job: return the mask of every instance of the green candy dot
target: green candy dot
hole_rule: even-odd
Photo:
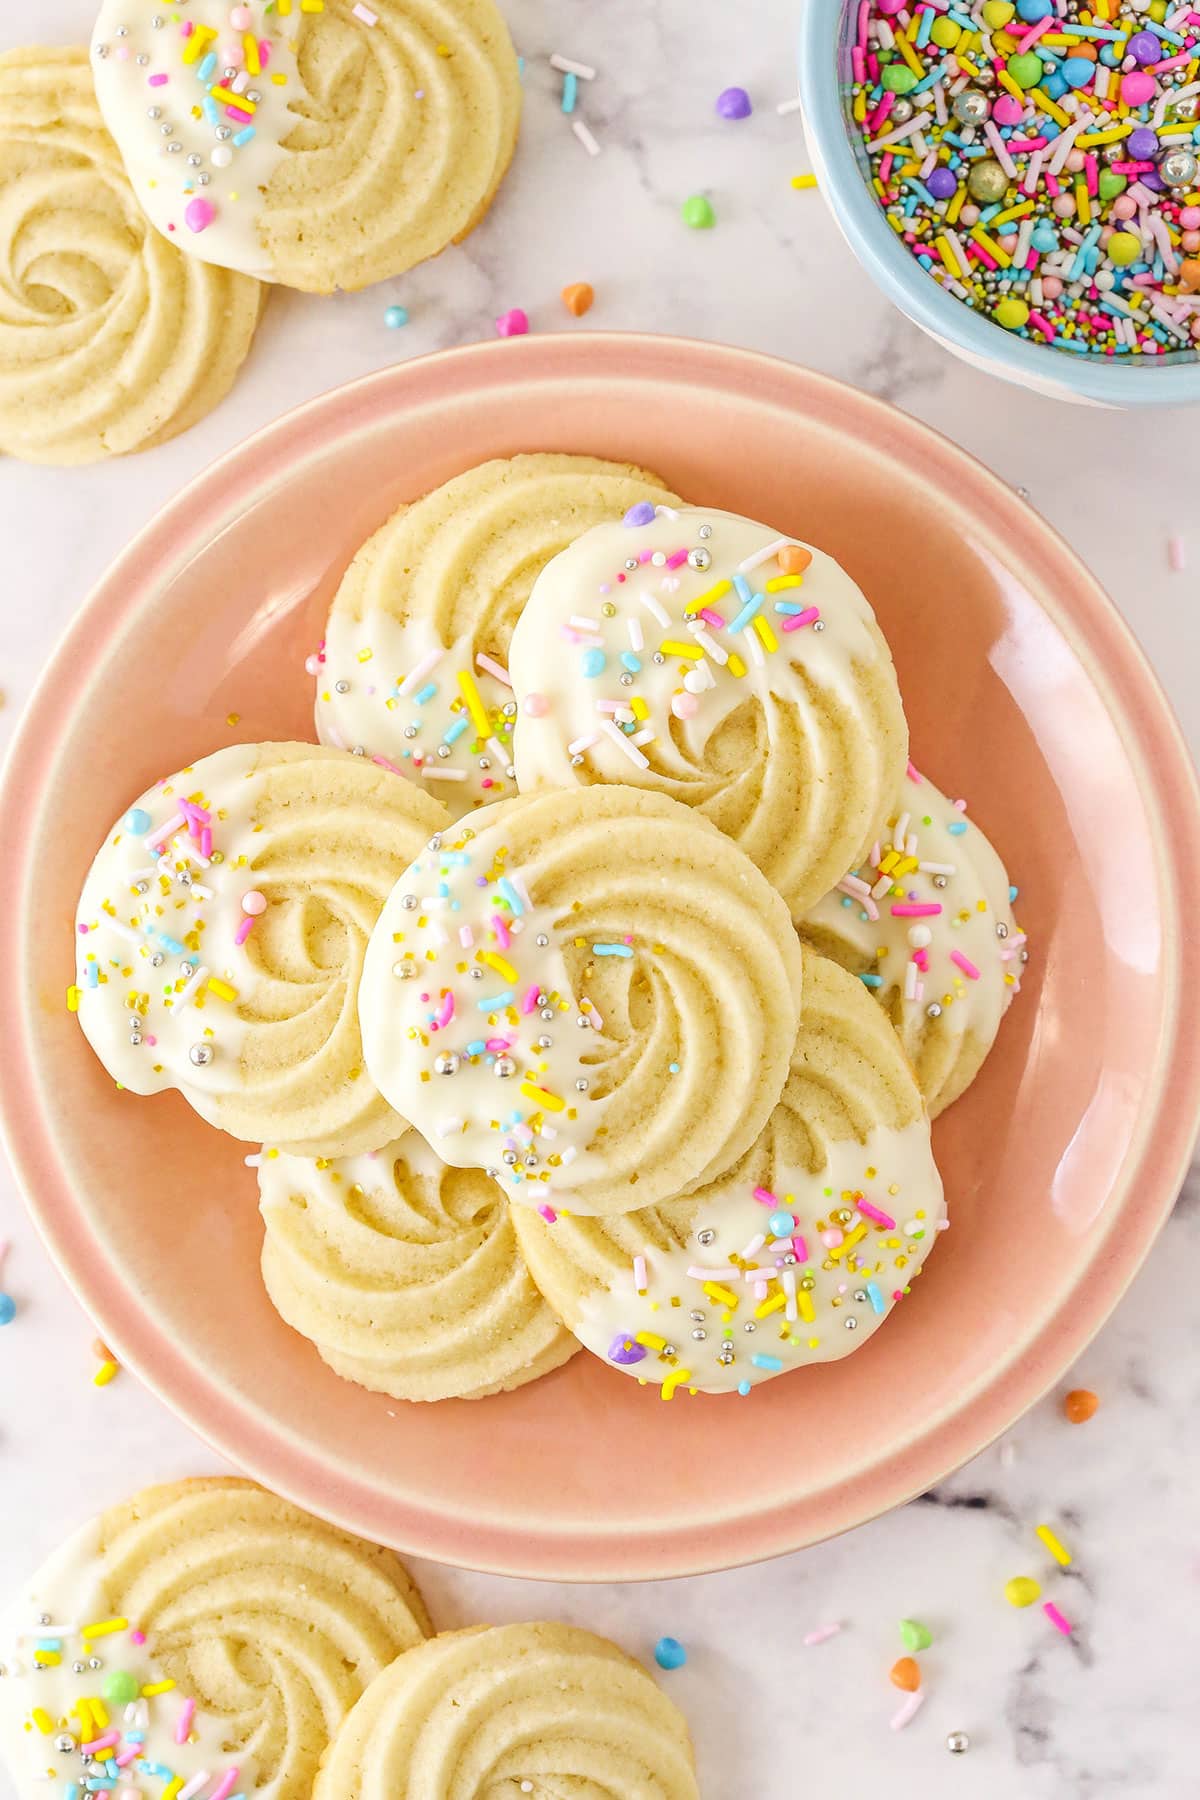
[[[890,65],[883,71],[881,79],[884,88],[898,95],[907,95],[917,84],[917,76],[902,61]]]
[[[900,1634],[903,1645],[909,1652],[917,1652],[928,1648],[933,1643],[932,1635],[927,1627],[915,1620],[905,1619],[900,1621]]]
[[[1118,174],[1110,169],[1104,169],[1099,174],[1098,183],[1099,197],[1104,200],[1111,200],[1124,191],[1127,186],[1127,180],[1126,176]]]
[[[1022,89],[1033,89],[1042,81],[1044,72],[1041,59],[1035,54],[1015,55],[1007,60],[1007,71]]]
[[[114,1705],[124,1705],[138,1698],[139,1682],[132,1673],[122,1670],[115,1670],[106,1676],[102,1689],[104,1699]]]
[[[711,229],[716,223],[716,215],[709,200],[704,195],[692,195],[685,200],[682,209],[682,218],[689,227],[695,229]]]

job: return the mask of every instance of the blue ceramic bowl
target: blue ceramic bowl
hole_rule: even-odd
[[[856,0],[804,0],[800,37],[800,89],[808,145],[823,194],[852,250],[877,285],[913,322],[970,364],[1027,388],[1059,399],[1115,407],[1180,404],[1200,400],[1200,361],[1187,352],[1142,360],[1075,357],[1014,335],[963,305],[926,274],[893,232],[868,184],[868,165],[858,128],[850,115],[851,52],[857,9]]]

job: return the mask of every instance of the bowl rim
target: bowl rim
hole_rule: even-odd
[[[1043,392],[1057,386],[1068,396],[1111,407],[1177,405],[1200,400],[1200,354],[1191,363],[1124,362],[1069,356],[1012,334],[967,308],[930,278],[900,244],[862,176],[844,118],[836,75],[839,28],[851,0],[805,0],[799,31],[799,85],[805,129],[827,203],[847,243],[876,285],[911,321],[991,373]]]
[[[0,781],[0,819],[8,853],[0,861],[0,976],[22,997],[11,1018],[6,1080],[0,1084],[0,1134],[40,1235],[83,1308],[126,1365],[212,1448],[286,1498],[360,1535],[439,1561],[492,1573],[572,1581],[648,1579],[690,1575],[762,1560],[850,1530],[923,1492],[992,1442],[1056,1382],[1121,1299],[1171,1210],[1191,1156],[1200,1108],[1200,1011],[1183,1003],[1200,977],[1200,937],[1182,930],[1182,898],[1200,878],[1200,794],[1188,749],[1157,679],[1116,607],[1065,542],[993,473],[934,430],[879,400],[827,377],[759,353],[709,343],[639,334],[589,333],[585,340],[567,333],[473,345],[403,362],[316,397],[252,435],[179,490],[110,565],[67,630],[29,700]],[[227,1392],[136,1295],[98,1237],[83,1251],[72,1239],[72,1214],[86,1222],[87,1202],[62,1170],[31,1071],[38,1022],[20,960],[39,900],[29,853],[52,792],[50,747],[72,708],[74,676],[183,555],[211,541],[213,521],[246,492],[245,464],[272,483],[314,437],[324,447],[410,399],[477,391],[496,375],[540,381],[575,380],[582,351],[595,374],[606,361],[614,373],[737,391],[765,384],[800,414],[818,393],[857,438],[902,442],[906,454],[958,481],[973,503],[1038,537],[1050,592],[1044,607],[1084,665],[1144,781],[1156,879],[1163,898],[1165,963],[1155,1094],[1114,1186],[1124,1230],[1037,1330],[1024,1352],[964,1408],[928,1421],[863,1482],[858,1471],[826,1495],[826,1520],[816,1527],[804,1517],[805,1501],[744,1515],[737,1533],[678,1523],[618,1533],[540,1531],[534,1567],[528,1530],[513,1522],[468,1525],[328,1466],[297,1426]]]

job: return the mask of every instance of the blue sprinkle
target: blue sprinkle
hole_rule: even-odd
[[[62,1639],[42,1639],[37,1641],[36,1646],[36,1650],[44,1652],[61,1652],[62,1646]]]
[[[443,865],[464,867],[469,865],[471,859],[467,853],[462,851],[449,851],[443,853]]]
[[[669,1073],[673,1075],[680,1073],[680,1064],[677,1062],[673,1062],[668,1065]]]
[[[625,669],[635,674],[641,671],[642,665],[640,660],[632,650],[621,652],[620,659]]]
[[[614,956],[625,958],[632,958],[634,953],[631,947],[625,944],[609,943],[593,943],[592,948],[593,953],[601,957]]]
[[[737,1391],[741,1397],[745,1397],[749,1395],[751,1391],[751,1383],[744,1379],[739,1382]]]
[[[6,1293],[0,1293],[0,1326],[11,1323],[16,1313],[16,1304],[12,1296]]]
[[[947,830],[950,835],[962,835],[968,830],[968,822],[960,819],[947,825]]]
[[[1017,898],[1019,893],[1019,888],[1016,886],[1009,886],[1008,895],[1010,904],[1014,902]]]
[[[607,660],[604,651],[595,647],[584,650],[581,659],[581,669],[584,676],[590,678],[595,678],[604,672]]]
[[[734,589],[743,604],[748,604],[752,597],[752,591],[746,577],[740,573],[734,573],[731,578]]]
[[[444,880],[439,882],[438,887],[438,895],[442,898],[449,898],[450,894],[450,890],[448,885]]]
[[[142,1772],[168,1781],[174,1779],[174,1772],[162,1764],[152,1762],[140,1757],[137,1762],[138,1769]]]
[[[443,744],[452,745],[470,728],[470,719],[465,713],[452,720],[443,735]]]
[[[866,987],[873,988],[879,988],[884,985],[882,977],[876,974],[868,973],[863,973],[858,977]]]
[[[185,946],[164,932],[154,932],[150,934],[161,947],[172,954],[184,955]]]
[[[785,601],[776,601],[773,608],[777,614],[788,615],[795,615],[806,609],[801,604]]]
[[[99,969],[97,964],[93,963],[88,963],[85,967],[85,977],[86,985],[90,988],[96,988],[99,984]]]
[[[886,1309],[886,1305],[883,1295],[875,1281],[867,1281],[866,1290],[874,1312],[878,1315],[882,1315]]]
[[[732,633],[739,632],[744,629],[763,606],[765,598],[764,593],[755,593],[749,595],[746,603],[726,628]]]
[[[482,1055],[486,1048],[486,1044],[484,1040],[473,1040],[466,1045],[466,1053],[470,1056]]]
[[[577,97],[577,76],[572,72],[568,72],[564,75],[561,108],[563,113],[568,115],[574,113]]]
[[[780,1358],[764,1353],[756,1353],[751,1356],[751,1364],[758,1368],[773,1372],[782,1372],[784,1365]]]
[[[385,310],[385,325],[390,329],[398,329],[404,327],[409,321],[409,313],[405,307],[398,305],[392,305]]]
[[[654,1652],[655,1659],[659,1666],[665,1670],[673,1670],[683,1666],[687,1660],[687,1654],[683,1645],[674,1637],[664,1636],[656,1644]]]
[[[220,117],[217,105],[210,94],[206,94],[203,98],[201,104],[207,122],[216,129],[220,123]]]
[[[515,997],[514,991],[510,989],[494,996],[481,998],[476,1001],[477,1009],[486,1012],[490,1012],[500,1010],[512,1003]]]
[[[498,890],[506,901],[515,916],[521,916],[524,911],[524,906],[518,893],[508,877],[501,877],[497,883]]]
[[[63,1800],[78,1800],[79,1794],[79,1788],[77,1783],[73,1782],[69,1782],[64,1791]]]
[[[414,696],[415,702],[421,706],[436,695],[438,690],[436,684],[431,682],[422,687]]]
[[[627,528],[639,527],[648,525],[654,521],[656,515],[654,505],[646,500],[636,504],[628,510],[623,519],[623,523]]]
[[[205,85],[209,83],[218,65],[218,57],[215,51],[209,51],[196,68],[196,75],[198,80]]]
[[[517,61],[518,74],[520,79],[524,79],[526,64],[524,56],[518,56]],[[235,1796],[232,1800],[244,1800],[244,1796]]]
[[[849,896],[843,896],[841,900],[841,905],[847,909],[853,906],[853,899]]]
[[[231,141],[235,147],[243,147],[256,136],[256,128],[251,125],[247,125],[234,135]]]
[[[144,835],[150,830],[152,823],[151,815],[145,809],[134,807],[128,812],[124,821],[126,829],[132,834],[138,836]]]

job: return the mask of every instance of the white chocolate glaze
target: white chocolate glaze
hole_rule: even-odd
[[[1015,922],[1009,878],[993,846],[965,810],[912,769],[890,811],[886,832],[861,862],[803,918],[801,936],[861,976],[894,1021],[932,1112],[940,1111],[970,1083],[994,1041],[1001,1020],[1019,989],[1026,956],[1026,935]]]
[[[195,1710],[181,1744],[175,1739],[188,1699],[172,1682],[165,1693],[141,1698],[141,1689],[162,1678],[154,1666],[154,1642],[136,1643],[137,1620],[128,1620],[122,1629],[85,1637],[83,1628],[110,1620],[101,1589],[100,1523],[92,1521],[59,1548],[6,1609],[0,1622],[0,1752],[14,1782],[15,1800],[87,1800],[86,1780],[118,1776],[114,1793],[158,1794],[179,1776],[185,1789],[206,1771],[209,1778],[193,1790],[207,1800],[214,1794],[269,1797],[274,1788],[256,1788],[250,1759],[226,1743],[222,1723]],[[79,1700],[101,1703],[100,1737],[116,1731],[120,1741],[104,1745],[94,1758],[82,1754],[81,1745],[98,1740],[83,1732]],[[139,1696],[128,1703],[104,1699],[104,1684],[119,1672],[135,1678]]]
[[[762,524],[710,509],[652,507],[644,502],[618,523],[597,525],[551,561],[540,576],[513,634],[508,667],[519,704],[513,757],[521,791],[591,781],[619,781],[663,792],[698,809],[742,846],[797,914],[815,901],[878,828],[905,763],[906,732],[890,655],[865,596],[833,559]]]
[[[684,1233],[666,1233],[617,1275],[610,1286],[589,1292],[572,1327],[584,1345],[615,1368],[663,1387],[667,1399],[680,1387],[713,1392],[743,1392],[788,1370],[842,1358],[871,1338],[907,1293],[935,1243],[946,1214],[943,1190],[932,1152],[928,1122],[922,1118],[901,1129],[877,1128],[863,1144],[851,1138],[828,1146],[828,1165],[815,1176],[805,1170],[777,1171],[774,1190],[755,1189],[744,1180],[704,1191]],[[776,1235],[767,1222],[782,1226],[785,1213],[795,1224]]]
[[[299,115],[291,109],[305,98],[296,63],[296,44],[308,18],[296,0],[285,10],[272,0],[191,0],[185,12],[163,0],[102,0],[92,39],[92,67],[99,104],[142,208],[159,232],[193,256],[270,282],[275,276],[258,231],[261,197]],[[247,14],[250,28],[233,29],[231,14]]]

